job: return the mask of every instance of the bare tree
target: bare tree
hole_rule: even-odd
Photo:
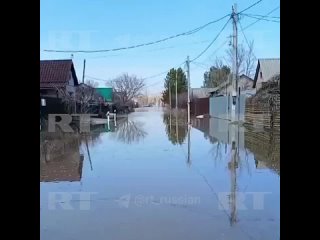
[[[53,84],[52,85],[56,90],[62,101],[65,105],[67,109],[67,112],[71,113],[73,111],[76,106],[76,104],[80,104],[80,108],[79,113],[87,113],[91,111],[92,107],[91,102],[99,100],[98,99],[99,95],[95,90],[95,88],[97,84],[91,81],[87,81],[87,83],[78,85],[75,90],[75,93],[71,94],[67,91],[65,87],[60,87]]]
[[[97,101],[99,97],[99,95],[96,91],[95,88],[97,85],[97,84],[91,81],[87,81],[87,82],[88,83],[79,85],[76,90],[76,100],[79,104],[80,102],[80,113],[89,113],[92,109],[92,102]]]
[[[140,79],[133,75],[129,75],[126,73],[110,81],[108,84],[110,84],[113,88],[120,98],[121,102],[124,104],[126,104],[132,101],[133,99],[142,95],[141,92],[145,85],[144,80]]]
[[[250,77],[253,77],[255,61],[255,57],[253,51],[254,47],[254,43],[255,42],[251,41],[248,46],[248,50],[241,44],[238,45],[237,61],[238,73],[239,75],[244,74]],[[234,49],[230,48],[227,51],[227,58],[226,60],[229,66],[232,66],[233,62],[233,50]]]
[[[244,65],[244,74],[252,78],[254,74],[255,67],[255,63],[256,57],[254,55],[253,51],[254,45],[254,41],[251,41],[248,46],[248,50],[246,51]]]
[[[246,52],[244,47],[242,46],[244,45],[238,45],[237,59],[237,63],[238,73],[239,75],[243,73],[244,73],[244,68],[243,64],[245,57],[245,52]],[[233,49],[231,48],[230,47],[227,51],[227,61],[229,66],[232,66],[233,64]]]
[[[52,87],[56,90],[57,96],[57,97],[59,96],[62,102],[63,103],[64,103],[66,110],[68,113],[72,113],[74,111],[76,103],[75,101],[75,97],[74,95],[69,93],[66,89],[66,87],[61,87],[55,84],[51,84],[51,88]]]

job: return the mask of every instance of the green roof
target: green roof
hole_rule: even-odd
[[[111,88],[96,88],[97,93],[98,93],[103,97],[105,101],[112,101],[113,99],[113,89]]]

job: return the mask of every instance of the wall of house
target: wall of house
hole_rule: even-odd
[[[252,89],[253,85],[253,81],[246,78],[243,78],[239,79],[238,87],[239,86],[242,92],[242,90]]]
[[[57,96],[57,94],[55,89],[40,89],[40,96],[45,98],[49,97],[47,98],[56,98]]]
[[[253,85],[253,81],[246,78],[240,78],[238,83],[238,87],[240,87],[241,91],[246,91],[244,90],[252,89]],[[231,95],[233,90],[232,84],[228,84],[227,87],[225,87],[221,88],[221,89],[219,93],[224,95],[229,94]]]
[[[259,68],[258,76],[257,79],[256,84],[256,88],[257,90],[261,88],[262,84],[263,81],[264,83],[264,80],[261,68]]]
[[[71,70],[69,73],[69,78],[68,85],[66,87],[66,91],[73,94],[72,95],[76,94],[75,93],[74,79],[73,78]]]

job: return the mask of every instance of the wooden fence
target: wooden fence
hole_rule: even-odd
[[[280,90],[273,85],[268,85],[270,86],[265,86],[265,88],[258,92],[256,96],[247,99],[246,103],[245,112],[245,124],[256,128],[263,129],[271,129],[280,130]],[[273,87],[271,92],[270,87]]]

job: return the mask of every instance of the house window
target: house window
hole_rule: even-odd
[[[260,78],[262,78],[262,72],[260,72]]]

